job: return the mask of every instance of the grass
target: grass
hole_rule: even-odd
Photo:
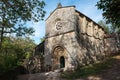
[[[109,68],[112,64],[114,60],[114,58],[113,57],[109,58],[102,62],[98,63],[97,63],[83,67],[82,67],[78,69],[73,72],[68,71],[70,72],[63,72],[61,75],[62,78],[66,78],[68,80],[73,80],[79,78],[83,77],[82,78],[92,75],[98,74],[103,70]]]

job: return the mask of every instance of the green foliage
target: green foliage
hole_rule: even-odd
[[[32,56],[34,52],[34,47],[37,45],[32,41],[34,40],[30,40],[32,39],[25,37],[27,38],[15,37],[17,38],[11,37],[5,37],[4,40],[3,45],[1,46],[3,46],[0,50],[0,73],[2,74],[7,71],[13,69],[17,66],[22,64],[23,60],[23,59],[28,58]]]
[[[73,72],[63,72],[61,75],[62,78],[66,78],[67,80],[70,79],[68,80],[73,80],[78,78],[85,77],[92,75],[98,74],[99,73],[103,70],[109,68],[109,66],[111,66],[114,60],[113,58],[111,58],[107,59],[107,60],[100,63],[97,63],[83,67],[82,67],[78,69]]]
[[[110,33],[110,27],[105,23],[107,22],[101,20],[97,23],[100,25],[104,28],[105,32]]]
[[[44,40],[45,42],[45,37],[41,38],[40,39],[41,44]]]
[[[18,66],[17,61],[16,59],[18,58],[14,55],[1,55],[0,53],[0,75],[6,71],[13,69],[17,66]]]
[[[106,24],[106,22],[107,21],[101,20],[97,23],[100,25],[104,28],[105,32],[109,34],[110,33],[115,33],[119,31],[119,29],[114,27],[116,26],[113,24]]]
[[[115,24],[114,28],[118,28],[119,30],[120,26],[120,9],[119,4],[120,6],[119,2],[120,4],[120,0],[101,0],[99,1],[98,1],[96,5],[98,8],[99,9],[103,10],[103,15],[105,19],[106,19],[108,23],[112,23],[114,26]]]
[[[3,42],[3,38],[5,35],[3,34],[8,34],[15,33],[17,37],[18,36],[21,36],[26,34],[26,33],[30,35],[34,32],[33,28],[27,28],[31,26],[26,27],[25,24],[28,21],[33,21],[38,22],[39,20],[43,20],[44,17],[46,12],[43,9],[45,5],[45,2],[42,0],[0,0],[0,34],[1,42],[0,40],[1,44]]]
[[[16,36],[20,36],[25,35],[26,36],[27,34],[27,36],[31,35],[35,32],[33,27],[28,28],[26,27],[21,26],[17,28],[16,28],[14,32],[16,32]]]

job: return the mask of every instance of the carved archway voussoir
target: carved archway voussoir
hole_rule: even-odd
[[[53,70],[56,69],[60,68],[60,59],[62,55],[66,60],[67,58],[67,56],[66,51],[64,47],[65,46],[60,45],[56,45],[53,47],[52,56],[52,64]]]

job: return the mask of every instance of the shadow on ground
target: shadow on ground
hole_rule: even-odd
[[[120,55],[116,55],[118,56],[114,56],[112,59],[112,64],[110,65],[105,69],[99,72],[101,73],[98,74],[89,76],[85,78],[81,79],[76,79],[79,80],[120,80]]]

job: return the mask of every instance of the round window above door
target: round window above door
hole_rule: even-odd
[[[61,21],[57,21],[55,26],[56,28],[56,30],[61,30],[63,26]]]

